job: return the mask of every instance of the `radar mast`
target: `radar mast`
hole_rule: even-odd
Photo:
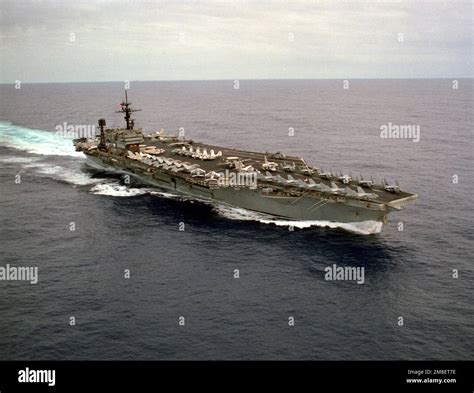
[[[125,91],[125,101],[120,102],[121,108],[121,110],[115,112],[118,113],[123,113],[125,114],[124,118],[126,122],[126,129],[129,130],[133,130],[134,126],[134,123],[135,119],[131,119],[131,113],[134,112],[141,111],[141,109],[132,109],[131,106],[132,102],[128,102],[127,89]]]

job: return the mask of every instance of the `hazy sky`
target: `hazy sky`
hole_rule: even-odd
[[[104,1],[68,1],[0,0],[1,20],[0,34],[1,56],[0,82],[4,83],[29,82],[137,80],[238,79],[305,78],[365,78],[472,77],[473,6],[471,1],[429,1],[417,0],[395,1],[169,1],[134,0]]]

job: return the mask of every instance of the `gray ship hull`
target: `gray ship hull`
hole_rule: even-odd
[[[87,164],[93,168],[128,174],[147,184],[166,191],[216,202],[233,207],[241,208],[289,220],[308,221],[326,221],[342,223],[385,222],[387,211],[377,210],[374,204],[368,210],[366,203],[357,201],[350,203],[346,201],[337,202],[332,198],[325,199],[314,196],[302,196],[298,197],[284,196],[268,196],[248,188],[211,188],[189,183],[178,177],[174,177],[164,172],[147,173],[142,171],[136,171],[131,167],[127,167],[121,163],[115,162],[111,165],[107,164],[99,157],[87,155]]]

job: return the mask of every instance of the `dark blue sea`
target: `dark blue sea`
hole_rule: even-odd
[[[74,152],[70,139],[57,135],[57,125],[93,125],[103,116],[110,127],[123,125],[121,115],[115,112],[123,96],[123,83],[22,84],[19,90],[13,85],[0,85],[0,246],[0,266],[37,266],[39,282],[0,281],[0,359],[84,359],[325,359],[329,360],[438,359],[474,359],[473,170],[473,80],[459,80],[456,90],[451,79],[435,80],[351,80],[349,89],[344,89],[342,80],[240,81],[240,89],[234,89],[234,81],[182,82],[132,82],[128,97],[141,112],[135,113],[136,125],[147,131],[184,129],[187,137],[204,142],[259,151],[281,151],[306,158],[309,163],[330,170],[392,182],[398,180],[402,188],[419,195],[418,202],[391,216],[380,233],[356,233],[346,228],[319,225],[289,227],[251,213],[164,194],[135,182],[128,185],[117,175],[89,170],[82,155]],[[325,280],[325,268],[331,265],[365,267],[365,283]],[[380,138],[380,126],[389,124],[420,126],[420,140]],[[124,278],[124,269],[130,269],[130,278]],[[294,326],[289,326],[289,317],[294,317]]]

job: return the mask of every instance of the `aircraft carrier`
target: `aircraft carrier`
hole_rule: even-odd
[[[105,119],[99,119],[100,136],[74,139],[75,149],[85,154],[90,165],[94,167],[129,174],[150,185],[164,190],[266,214],[287,220],[308,221],[327,221],[341,223],[386,222],[388,213],[399,210],[416,200],[417,195],[402,190],[398,184],[388,184],[385,180],[378,185],[372,180],[324,171],[319,168],[308,165],[303,158],[289,156],[283,153],[255,152],[220,147],[193,141],[180,136],[170,135],[163,130],[145,135],[141,129],[137,129],[131,115],[139,109],[133,109],[125,91],[125,100],[121,102],[121,110],[116,112],[124,114],[126,128],[107,129]]]

